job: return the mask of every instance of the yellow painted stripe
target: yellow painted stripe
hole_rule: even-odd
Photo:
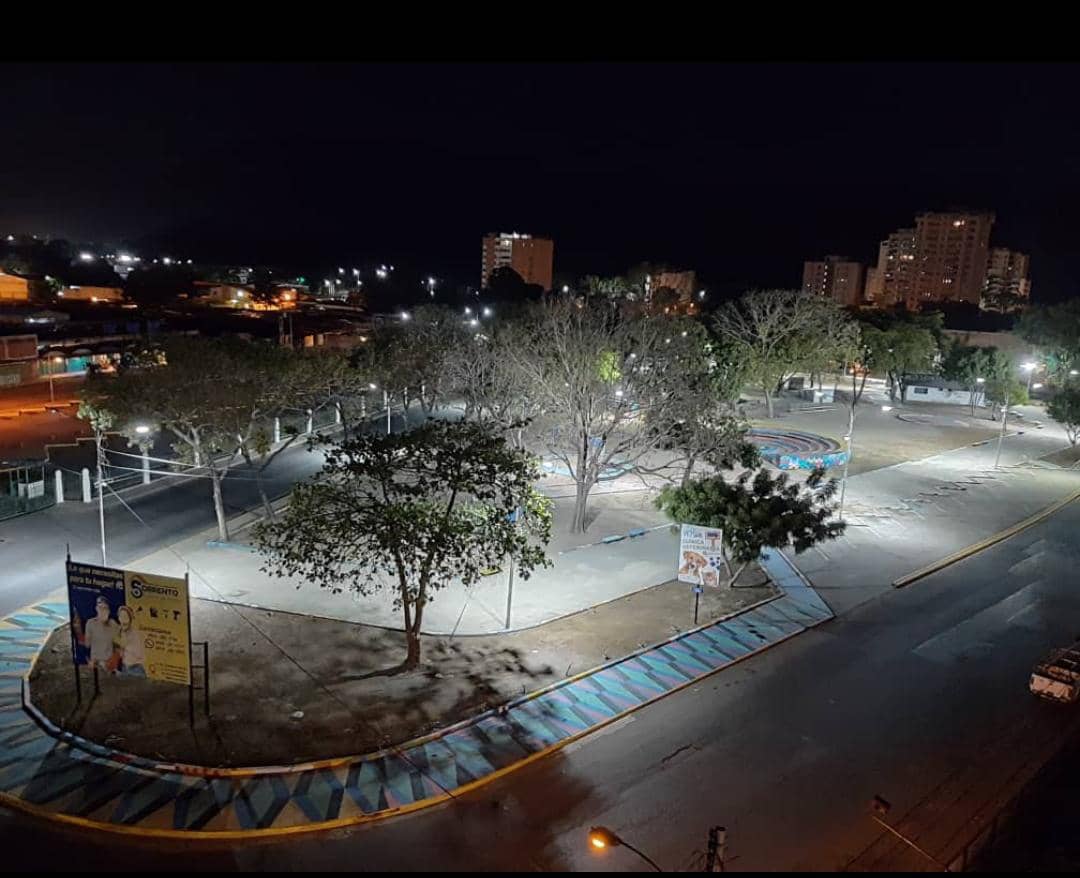
[[[1080,498],[1080,489],[1040,511],[1016,524],[915,571],[893,581],[892,585],[898,588],[903,587],[1009,538],[1039,523],[1066,506]]]

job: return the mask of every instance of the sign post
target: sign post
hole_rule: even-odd
[[[514,568],[514,558],[512,553],[509,558],[508,592],[507,597],[505,624],[504,629],[509,631],[511,624],[511,617],[513,586]],[[519,522],[523,515],[523,511],[519,506],[515,511],[507,516],[508,521],[515,525]]]

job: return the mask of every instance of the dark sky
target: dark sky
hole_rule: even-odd
[[[996,210],[995,243],[1032,252],[1035,298],[1054,299],[1076,294],[1080,268],[1080,123],[1074,110],[1080,71],[1076,66],[979,65],[411,65],[279,66],[251,65],[6,66],[0,161],[0,228],[99,240],[153,240],[205,259],[358,261],[395,260],[475,283],[484,231],[524,230],[554,236],[557,273],[616,272],[644,259],[692,267],[720,287],[798,285],[802,259],[837,252],[872,260],[879,240],[923,209],[969,206]]]

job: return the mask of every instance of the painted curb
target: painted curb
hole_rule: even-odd
[[[532,763],[644,707],[683,689],[832,618],[832,612],[801,573],[783,553],[776,551],[777,561],[766,555],[761,563],[783,568],[776,576],[770,574],[780,593],[701,626],[681,633],[622,657],[512,700],[506,704],[416,740],[421,742],[449,736],[465,727],[477,727],[499,721],[513,709],[561,688],[571,687],[574,683],[603,674],[606,669],[625,664],[630,672],[636,657],[646,656],[669,647],[682,647],[691,658],[679,681],[664,688],[658,686],[621,710],[615,704],[610,715],[594,717],[577,730],[570,729],[560,738],[537,742],[545,745],[501,765],[491,764],[492,770],[480,776],[443,785],[436,777],[424,775],[431,781],[426,794],[411,801],[391,801],[374,809],[340,816],[332,816],[281,826],[261,825],[216,829],[140,826],[114,818],[108,821],[98,820],[75,813],[61,813],[0,791],[0,803],[32,815],[56,822],[122,834],[158,838],[224,840],[268,838],[320,831],[370,822],[434,806],[499,779],[513,771]],[[731,636],[732,629],[721,628],[743,614],[749,617],[743,628],[757,636],[757,643],[736,641],[742,648],[729,654],[722,650],[716,650],[724,659],[711,667],[692,658],[702,642],[714,642],[708,636],[695,647],[689,639],[711,628],[717,628],[716,637]],[[179,776],[176,765],[156,763],[138,757],[108,756],[109,749],[95,744],[93,754],[83,757],[148,778],[159,772]],[[323,769],[328,765],[358,765],[357,757],[340,757],[288,768],[290,774]],[[407,749],[414,741],[383,751],[411,764]],[[207,771],[238,771],[237,769],[211,770],[193,767],[199,772],[196,776],[200,782],[229,783],[228,778],[208,779]],[[777,601],[786,605],[762,616],[759,609]],[[239,809],[241,803],[246,801],[242,790],[230,806]],[[260,767],[259,774],[273,773],[277,767]],[[250,773],[246,782],[234,781],[245,785],[258,782]],[[776,631],[767,636],[754,629]],[[30,671],[25,671],[20,680],[28,679]],[[27,710],[27,714],[37,722],[34,712]],[[166,804],[154,808],[172,807]]]

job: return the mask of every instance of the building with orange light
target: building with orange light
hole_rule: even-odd
[[[29,301],[30,295],[30,285],[28,280],[19,276],[8,274],[0,269],[0,303],[24,303]]]
[[[58,297],[68,301],[99,302],[117,303],[122,302],[124,298],[122,288],[109,287],[74,285],[65,286],[57,293]]]
[[[482,264],[481,287],[486,288],[492,273],[499,268],[509,267],[522,277],[525,283],[539,285],[545,291],[551,290],[553,271],[553,240],[514,232],[510,233],[492,233],[484,236],[482,247]]]

